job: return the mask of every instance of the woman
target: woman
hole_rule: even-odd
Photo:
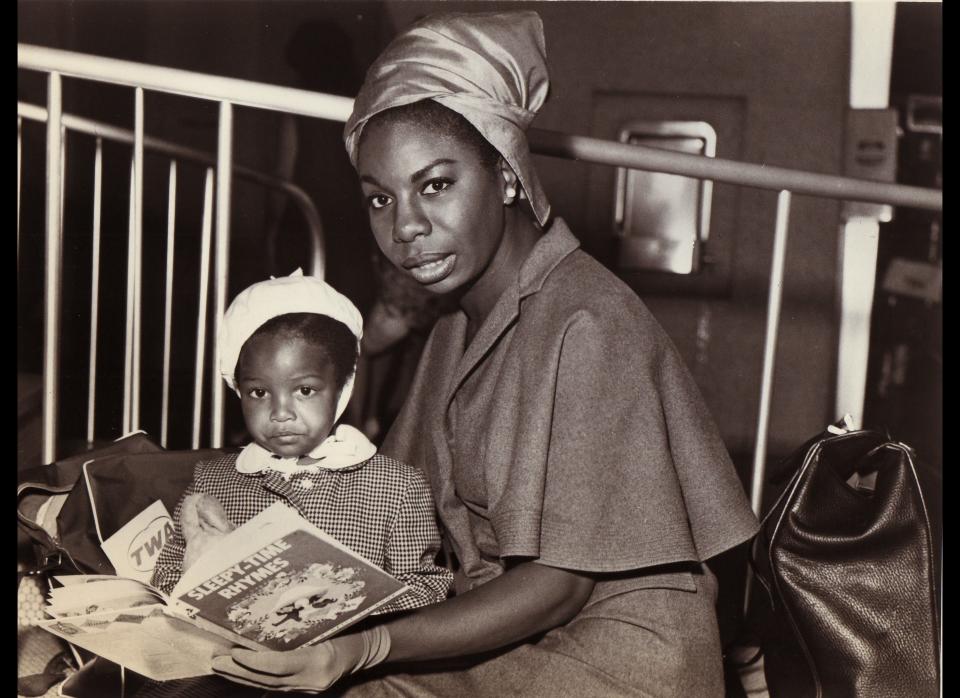
[[[396,38],[372,66],[345,129],[347,149],[359,175],[377,243],[391,262],[431,292],[456,295],[460,310],[437,321],[406,401],[382,451],[423,468],[429,476],[456,579],[456,596],[372,629],[285,654],[240,650],[214,661],[217,670],[235,681],[274,688],[322,690],[347,675],[386,661],[383,670],[340,684],[349,696],[504,696],[723,695],[721,656],[715,609],[716,581],[702,562],[748,539],[758,527],[717,432],[686,369],[665,334],[635,294],[584,252],[563,221],[554,218],[532,165],[524,131],[548,93],[542,23],[532,11],[427,17]]]

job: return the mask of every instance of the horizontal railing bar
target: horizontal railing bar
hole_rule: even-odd
[[[126,86],[166,92],[205,100],[228,101],[235,104],[345,122],[352,111],[353,102],[351,98],[268,84],[110,58],[26,44],[18,43],[18,64],[20,68],[51,72],[56,71],[65,76],[89,79]]]
[[[62,120],[65,127],[70,130],[126,144],[133,144],[135,132],[75,115],[64,114]],[[144,148],[175,158],[189,160],[206,165],[215,165],[217,159],[212,154],[153,137],[144,135]],[[234,174],[276,188],[283,188],[295,186],[283,180],[240,165],[233,165]],[[43,122],[47,120],[46,108],[18,101],[18,116],[34,121]]]
[[[853,201],[880,203],[942,211],[942,191],[903,185],[883,183],[838,176],[694,155],[576,135],[531,128],[528,132],[532,151],[540,154],[601,164],[654,171],[765,189],[788,190],[793,193]]]
[[[766,189],[845,200],[880,203],[942,211],[942,191],[884,183],[688,154],[539,129],[529,129],[532,152],[587,162],[655,171]],[[61,72],[65,75],[163,91],[209,100],[229,101],[235,104],[345,122],[351,113],[354,100],[350,98],[267,84],[23,44],[18,44],[18,64],[21,68]]]
[[[235,176],[283,191],[297,202],[311,232],[311,274],[323,278],[325,273],[324,244],[322,221],[311,199],[300,187],[281,179],[235,163],[232,168]],[[135,135],[132,131],[75,115],[63,114],[62,119],[64,127],[70,130],[121,143],[133,144]],[[146,135],[143,142],[146,149],[160,154],[209,166],[215,166],[216,158],[212,154]],[[18,117],[46,123],[48,113],[44,107],[18,101]]]

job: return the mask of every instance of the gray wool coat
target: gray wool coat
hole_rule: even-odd
[[[598,575],[594,593],[573,621],[532,642],[482,658],[456,670],[395,673],[354,686],[347,695],[594,696],[626,695],[703,696],[724,694],[715,607],[716,582],[702,562],[752,537],[759,527],[718,432],[689,373],[668,337],[635,293],[582,250],[563,220],[556,218],[524,263],[514,284],[503,294],[468,347],[463,312],[441,318],[428,340],[409,395],[381,451],[425,470],[431,484],[447,548],[457,560],[455,587],[460,594],[503,573],[505,559],[517,558]]]

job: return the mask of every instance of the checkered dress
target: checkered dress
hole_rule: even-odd
[[[283,501],[294,507],[309,521],[410,587],[410,591],[380,609],[378,613],[413,609],[445,599],[452,582],[452,573],[434,562],[441,545],[430,488],[423,474],[411,466],[378,454],[363,463],[341,469],[289,476],[273,471],[245,475],[235,469],[238,454],[232,453],[197,465],[192,483],[184,495],[199,492],[215,496],[234,525],[242,524],[277,501]],[[175,534],[165,545],[158,558],[153,577],[153,585],[169,594],[179,579],[185,547],[180,521],[183,497],[174,512]]]

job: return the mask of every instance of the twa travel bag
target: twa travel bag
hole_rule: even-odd
[[[141,432],[117,440],[105,448],[69,457],[53,464],[26,469],[19,474],[17,508],[18,526],[31,540],[35,554],[35,564],[22,574],[113,574],[118,573],[100,545],[159,499],[171,515],[181,495],[191,481],[195,464],[222,452],[216,450],[164,451]],[[157,533],[164,534],[162,526],[141,540],[146,547],[130,551],[131,561],[138,569],[152,563],[159,551],[154,541]]]
[[[172,530],[170,517],[192,478],[195,464],[223,453],[219,450],[165,451],[141,431],[122,438],[105,447],[66,458],[55,463],[26,469],[18,474],[17,525],[31,540],[35,560],[18,576],[31,575],[112,574],[149,578],[161,547]],[[63,696],[118,696],[135,689],[142,679],[103,659],[80,649],[83,665],[59,688]],[[68,674],[46,672],[41,675],[22,678],[23,688],[46,687],[62,679]],[[127,568],[117,571],[101,545],[113,543],[114,558]],[[32,689],[24,695],[40,695]]]

